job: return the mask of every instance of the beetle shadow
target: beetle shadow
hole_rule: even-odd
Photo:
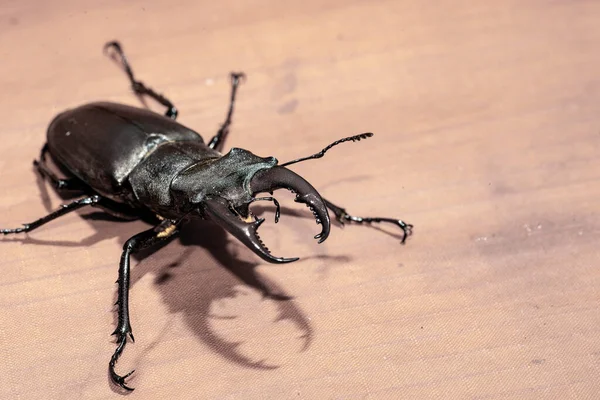
[[[154,283],[171,314],[182,314],[185,322],[199,339],[213,351],[231,362],[247,368],[260,369],[273,369],[279,367],[261,360],[254,360],[241,351],[239,342],[232,342],[221,336],[211,325],[221,317],[214,316],[211,310],[215,302],[228,299],[233,299],[240,295],[240,284],[258,291],[265,301],[273,301],[277,314],[272,323],[291,322],[298,333],[297,337],[301,342],[301,351],[307,350],[313,339],[314,333],[308,318],[289,294],[275,282],[266,278],[257,271],[258,263],[242,259],[229,249],[229,235],[220,227],[208,221],[191,221],[182,227],[179,238],[163,248],[158,256],[157,251],[150,250],[139,254],[141,261],[132,272],[132,285],[149,273],[154,276]],[[198,252],[198,247],[205,249],[207,253]],[[265,358],[275,350],[271,348]],[[151,260],[143,261],[152,254]]]
[[[196,337],[213,351],[229,361],[247,368],[268,370],[279,367],[261,360],[255,360],[241,351],[240,342],[232,342],[221,336],[212,326],[217,317],[211,314],[211,306],[221,300],[234,298],[240,294],[240,286],[248,287],[260,293],[264,301],[272,301],[277,313],[272,323],[290,322],[298,334],[297,338],[301,341],[300,352],[308,349],[313,339],[314,331],[308,318],[291,295],[275,282],[260,274],[257,269],[262,263],[243,259],[244,254],[236,254],[231,247],[253,255],[251,251],[239,246],[230,246],[231,237],[220,227],[209,221],[193,220],[183,225],[177,239],[131,255],[137,261],[131,271],[131,288],[148,273],[154,275],[154,283],[164,302],[172,314],[180,313]],[[76,212],[91,225],[95,233],[79,241],[37,239],[30,236],[9,238],[5,237],[2,241],[17,241],[26,244],[73,247],[83,247],[117,237],[120,243],[149,227],[142,221],[125,222],[100,211],[88,208]],[[313,218],[307,211],[281,207],[281,214],[303,218]],[[42,180],[39,184],[44,206],[50,210],[54,208],[45,184]],[[303,258],[331,259],[340,262],[349,262],[349,257],[322,255]],[[270,207],[256,205],[252,210],[258,215],[274,212]],[[60,193],[63,200],[79,196],[71,193]],[[147,346],[145,352],[150,351],[157,343]],[[132,292],[131,301],[135,304],[135,296]],[[272,354],[274,349],[270,349],[265,358]],[[115,254],[115,265],[120,254]],[[115,325],[117,315],[115,311]]]
[[[275,282],[260,274],[257,270],[260,263],[244,260],[228,249],[231,238],[222,228],[209,221],[195,220],[184,224],[178,238],[131,255],[136,261],[131,271],[131,288],[147,274],[155,275],[154,283],[164,303],[172,314],[182,314],[185,322],[197,338],[213,351],[229,361],[247,368],[268,370],[278,368],[278,365],[269,364],[262,360],[254,360],[241,351],[239,342],[232,342],[221,336],[211,325],[217,317],[211,314],[211,306],[220,300],[233,299],[240,295],[240,286],[245,286],[259,292],[265,301],[272,301],[278,313],[272,323],[291,322],[298,333],[297,338],[302,341],[300,352],[307,350],[313,340],[314,332],[308,318],[291,295]],[[68,247],[85,247],[116,237],[122,244],[130,237],[149,227],[140,221],[124,222],[100,212],[79,215],[92,226],[95,233],[79,241],[37,239],[30,236],[19,238],[3,238],[2,241],[16,241],[27,244]],[[302,258],[332,259],[342,262],[350,261],[348,257],[340,256],[317,255]],[[114,253],[114,261],[117,266],[120,253]],[[132,304],[136,302],[134,291],[130,296]],[[117,326],[117,314],[115,309],[113,325]],[[265,358],[272,354],[275,349],[270,348]],[[146,352],[150,351],[155,344],[146,347]],[[114,301],[118,292],[115,286]]]

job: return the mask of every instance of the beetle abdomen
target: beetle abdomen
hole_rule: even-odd
[[[148,110],[124,105],[103,102],[89,104],[61,113],[50,124],[47,135],[50,153],[60,164],[99,193],[118,201],[126,201],[130,194],[123,196],[124,185],[129,175],[138,164],[162,143],[191,141],[204,145],[200,135],[171,119]]]

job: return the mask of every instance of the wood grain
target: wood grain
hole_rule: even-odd
[[[0,223],[7,228],[35,219],[61,203],[59,197],[37,179],[31,165],[44,141],[46,126],[58,111],[100,98],[139,106],[121,71],[100,52],[104,42],[120,39],[139,78],[170,97],[181,111],[180,122],[209,137],[218,129],[227,105],[229,71],[245,70],[249,78],[242,88],[228,144],[285,161],[312,153],[335,139],[366,131],[376,132],[373,139],[339,146],[322,159],[294,167],[331,200],[360,215],[397,216],[415,224],[415,235],[402,247],[392,228],[336,227],[327,242],[319,246],[310,238],[318,231],[308,214],[283,194],[277,194],[286,210],[275,227],[270,206],[263,209],[270,222],[263,225],[263,239],[279,255],[304,257],[297,263],[284,266],[267,265],[216,227],[202,222],[185,227],[180,239],[135,261],[131,294],[134,342],[118,365],[123,373],[135,367],[133,399],[595,399],[600,391],[599,232],[600,68],[600,3],[592,1],[361,1],[145,2],[3,1],[0,10],[0,132]],[[88,210],[64,217],[27,236],[4,237],[0,262],[0,399],[89,399],[121,397],[108,382],[107,363],[112,350],[117,265],[124,240],[147,227],[143,222],[117,223]],[[264,298],[260,288],[294,298],[286,302]]]

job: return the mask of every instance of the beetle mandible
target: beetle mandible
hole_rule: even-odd
[[[402,244],[412,232],[412,225],[395,218],[356,217],[347,213],[345,209],[322,198],[313,186],[286,166],[302,161],[323,157],[326,151],[340,143],[368,138],[373,133],[365,133],[337,140],[317,153],[282,164],[274,157],[261,158],[244,149],[233,148],[226,154],[220,153],[231,124],[238,85],[245,75],[241,73],[231,73],[231,95],[226,119],[214,137],[206,144],[198,133],[176,122],[178,111],[171,101],[136,79],[119,42],[111,40],[103,48],[124,70],[136,95],[150,97],[167,108],[164,116],[145,109],[105,102],[87,104],[57,115],[48,127],[47,141],[34,165],[39,173],[59,191],[78,191],[84,196],[33,222],[14,229],[0,229],[3,234],[29,232],[63,215],[86,206],[97,207],[120,219],[129,220],[150,216],[157,222],[155,226],[128,239],[124,245],[118,272],[118,322],[115,332],[117,346],[109,362],[110,378],[123,389],[132,390],[125,381],[134,371],[121,376],[115,372],[115,365],[129,339],[133,341],[129,312],[130,255],[173,237],[181,224],[190,218],[210,219],[230,233],[264,260],[273,263],[289,263],[299,259],[273,256],[258,237],[257,229],[265,220],[252,215],[249,206],[252,202],[262,200],[272,201],[276,207],[275,222],[280,218],[279,202],[272,196],[274,190],[285,188],[296,194],[295,201],[309,206],[322,230],[315,237],[321,244],[330,234],[329,208],[339,223],[392,223],[403,230]],[[48,154],[68,177],[62,179],[47,163]],[[262,192],[269,192],[271,197],[255,197]]]

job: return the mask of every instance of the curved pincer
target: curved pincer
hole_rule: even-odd
[[[312,211],[317,223],[322,225],[322,231],[314,237],[321,243],[327,238],[330,232],[330,220],[327,207],[320,195],[312,185],[303,178],[287,168],[279,166],[276,166],[271,168],[260,170],[253,176],[249,184],[252,197],[261,192],[272,192],[277,189],[284,188],[296,194],[295,201],[306,204]]]
[[[204,212],[209,218],[229,232],[264,260],[273,263],[287,263],[297,261],[299,258],[292,258],[274,257],[263,243],[257,233],[257,229],[265,220],[262,218],[250,223],[245,222],[240,219],[229,206],[226,200],[218,198],[207,199],[204,203]]]

